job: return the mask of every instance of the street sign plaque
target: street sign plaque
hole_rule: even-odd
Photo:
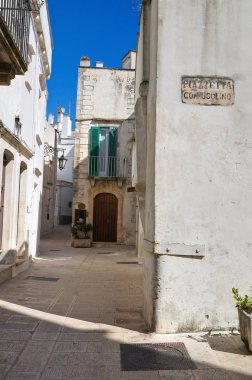
[[[194,77],[188,76],[184,76],[181,80],[181,88],[182,102],[186,104],[200,105],[215,106],[231,106],[235,103],[234,88],[234,82],[232,79],[224,77],[204,77],[200,76]]]

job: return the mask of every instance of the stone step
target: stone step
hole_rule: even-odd
[[[20,257],[16,259],[16,262],[12,269],[12,277],[14,277],[26,270],[28,269],[29,265],[29,261],[24,259],[24,257]]]
[[[25,259],[22,257],[17,257],[16,262],[16,266],[19,266],[23,264],[24,262],[25,264]]]
[[[11,279],[12,277],[12,265],[0,265],[0,283],[2,283],[6,281]]]

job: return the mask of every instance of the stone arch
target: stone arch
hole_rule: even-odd
[[[2,162],[2,168],[1,191],[1,199],[0,222],[0,249],[8,249],[10,242],[11,230],[12,200],[13,186],[14,164],[14,156],[12,152],[5,148],[3,155],[1,162]]]

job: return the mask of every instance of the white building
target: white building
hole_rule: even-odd
[[[87,221],[93,224],[93,242],[110,242],[135,245],[135,221],[136,215],[135,194],[131,184],[131,149],[134,138],[134,120],[135,52],[131,51],[122,59],[122,68],[110,68],[104,67],[102,62],[96,62],[95,68],[91,66],[90,60],[86,57],[82,57],[78,73],[78,92],[77,101],[75,147],[74,188],[74,194],[73,215],[74,221],[87,218]]]
[[[55,226],[61,224],[71,224],[72,218],[73,183],[74,142],[74,133],[72,130],[72,122],[70,116],[64,114],[64,108],[58,108],[57,113],[57,119],[54,123],[54,116],[50,113],[46,126],[44,140],[44,166],[42,204],[41,227],[41,235],[44,235],[50,232],[52,232]],[[64,168],[60,165],[60,161],[64,163]]]
[[[219,1],[205,0],[143,0],[137,59],[136,82],[136,100],[137,190],[143,239],[140,247],[144,260],[144,316],[150,327],[157,332],[176,332],[230,328],[237,326],[238,322],[231,291],[233,286],[239,288],[242,294],[247,292],[251,284],[252,264],[252,179],[251,174],[252,152],[252,53],[251,0],[223,0]]]
[[[0,23],[0,45],[6,47],[1,49],[0,60],[1,77],[0,96],[0,180],[2,185],[0,219],[0,247],[2,252],[0,259],[10,250],[14,250],[23,266],[27,266],[30,257],[36,257],[40,225],[40,215],[42,195],[42,182],[44,150],[44,131],[46,120],[47,91],[46,80],[49,79],[51,70],[52,41],[47,1],[43,4],[39,1],[23,1],[18,4],[16,10],[9,10],[4,7],[4,1],[0,0]],[[19,15],[26,15],[26,23],[21,24],[17,22]],[[23,28],[17,34],[14,28]],[[25,9],[20,9],[21,5]]]
[[[51,115],[49,115],[49,119],[46,125],[44,133],[44,157],[43,180],[42,202],[41,221],[41,228],[40,232],[41,236],[53,231],[54,227],[55,227],[54,216],[55,205],[56,189],[57,167],[58,163],[57,144],[57,131],[53,122]]]
[[[58,108],[58,123],[60,132],[57,144],[59,151],[59,157],[63,154],[67,160],[65,166],[63,170],[57,169],[56,193],[55,212],[55,221],[56,225],[71,224],[72,222],[72,213],[73,191],[73,178],[74,156],[74,150],[75,138],[74,131],[72,131],[72,121],[70,115],[64,114],[65,110],[62,108]]]

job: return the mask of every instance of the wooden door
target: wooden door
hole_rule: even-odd
[[[116,197],[112,194],[106,193],[101,193],[96,196],[94,200],[94,207],[93,230],[93,240],[96,242],[117,242],[117,223],[118,205],[118,201]]]

